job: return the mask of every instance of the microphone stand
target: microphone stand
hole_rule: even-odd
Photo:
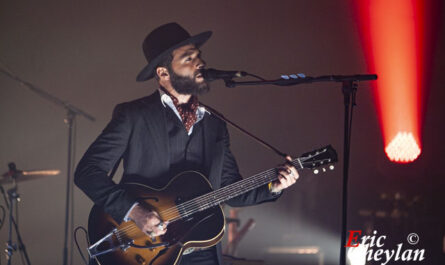
[[[290,86],[309,83],[322,82],[342,82],[342,91],[344,98],[344,154],[343,158],[342,207],[342,222],[340,258],[340,265],[346,265],[346,243],[347,221],[348,184],[349,170],[350,147],[350,143],[352,127],[352,119],[353,107],[356,105],[355,98],[358,86],[357,81],[369,81],[378,79],[376,74],[369,74],[365,75],[331,75],[315,77],[292,78],[284,79],[240,82],[236,82],[230,79],[226,79],[224,80],[227,87],[254,85],[267,85]]]
[[[74,126],[77,114],[87,119],[94,122],[95,118],[82,110],[66,101],[64,101],[39,88],[28,82],[23,80],[19,77],[11,72],[0,68],[0,72],[24,86],[28,88],[33,92],[51,102],[65,109],[66,111],[66,117],[63,122],[68,125],[68,141],[67,172],[66,195],[65,225],[64,234],[63,257],[63,265],[68,265],[68,238],[69,226],[70,210],[72,203],[71,199],[72,191],[72,174],[74,151]]]
[[[231,79],[224,79],[225,85],[228,87],[242,86],[263,85],[291,86],[301,84],[321,82],[340,82],[353,81],[351,82],[358,81],[369,81],[378,79],[376,74],[369,74],[363,75],[359,75],[330,75],[315,77],[309,77],[311,76],[304,77],[284,79],[268,80],[256,81],[252,81],[236,82]]]

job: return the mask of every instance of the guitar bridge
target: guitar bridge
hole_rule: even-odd
[[[98,241],[87,249],[90,257],[92,258],[114,251],[120,249],[124,251],[126,251],[134,242],[133,240],[129,240],[121,237],[118,233],[119,233],[117,229],[113,229],[111,232]]]

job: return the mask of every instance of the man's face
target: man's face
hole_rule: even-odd
[[[205,81],[201,71],[205,66],[205,62],[200,58],[200,50],[196,48],[194,44],[190,44],[176,49],[172,52],[173,58],[171,63],[171,67],[169,67],[170,81],[174,89],[180,94],[200,95],[209,91],[209,84]]]

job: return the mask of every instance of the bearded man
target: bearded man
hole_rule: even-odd
[[[242,179],[234,157],[229,148],[230,142],[226,123],[210,113],[203,107],[199,105],[198,96],[208,92],[209,86],[202,74],[205,64],[201,56],[200,46],[210,38],[212,32],[208,31],[192,36],[177,23],[170,23],[161,26],[150,32],[143,42],[143,50],[148,63],[137,77],[137,81],[144,81],[155,78],[158,84],[156,91],[147,97],[120,104],[115,107],[111,121],[88,149],[78,165],[75,174],[75,183],[90,198],[118,223],[129,220],[133,221],[139,229],[151,237],[163,236],[168,230],[168,222],[164,222],[158,212],[141,203],[130,193],[126,190],[123,184],[130,182],[139,182],[155,187],[163,187],[178,173],[189,170],[198,171],[207,177],[213,189],[218,189]],[[284,189],[295,183],[298,173],[293,166],[288,165],[279,171],[278,180],[226,201],[229,205],[235,207],[251,205],[276,200]],[[191,264],[200,265],[221,264],[221,247],[218,245],[194,251],[188,254],[183,253],[182,258],[177,260],[174,264]],[[116,184],[109,174],[122,158],[124,173],[120,183]]]

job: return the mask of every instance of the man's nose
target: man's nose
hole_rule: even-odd
[[[206,64],[205,61],[199,58],[198,58],[196,66],[197,69],[202,69],[204,68]]]

